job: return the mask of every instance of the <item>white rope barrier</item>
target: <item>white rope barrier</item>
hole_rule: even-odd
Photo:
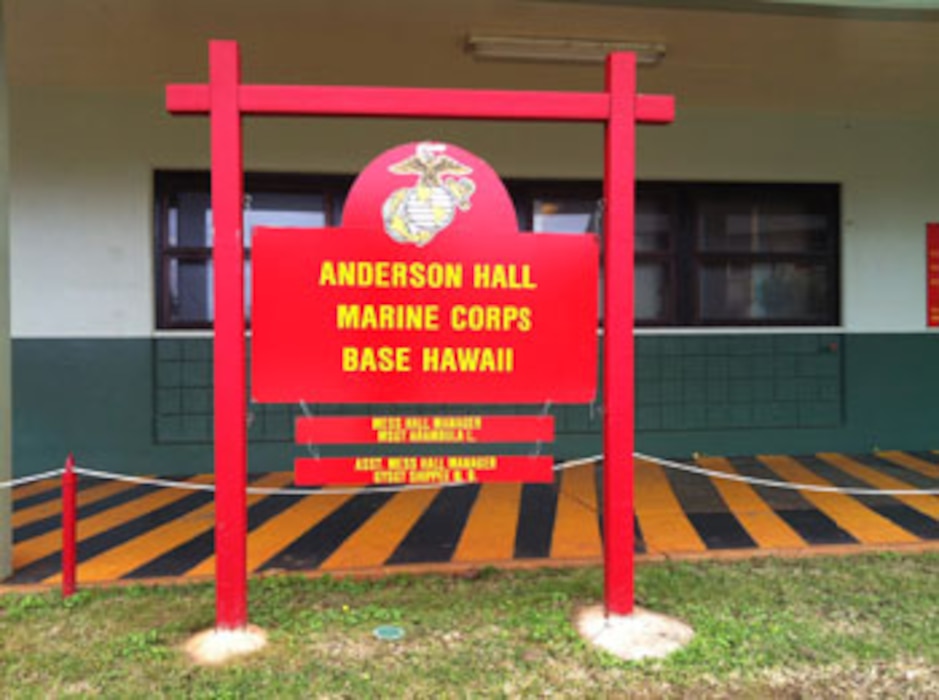
[[[215,484],[184,481],[177,481],[169,479],[150,478],[124,474],[118,474],[76,466],[74,470],[77,474],[103,479],[164,488],[175,488],[184,490],[205,491],[215,491]]]
[[[454,483],[405,485],[381,487],[331,488],[301,488],[283,489],[272,487],[246,487],[247,495],[282,496],[340,495],[395,493],[403,490],[426,490],[457,487],[473,485],[478,482],[458,482]],[[87,476],[165,488],[175,488],[187,490],[214,491],[215,485],[109,473],[82,467],[76,467],[74,472]],[[553,470],[558,472],[596,461],[597,457],[591,457],[567,461],[554,465]]]
[[[906,496],[939,495],[939,489],[926,490],[906,489],[884,489],[854,488],[797,483],[759,478],[708,469],[696,466],[653,457],[639,453],[634,453],[635,457],[667,468],[715,478],[780,489],[822,493],[837,493],[855,496]]]
[[[796,483],[748,476],[736,473],[713,470],[698,466],[655,457],[638,452],[633,455],[640,460],[671,469],[707,477],[778,489],[822,493],[834,493],[855,496],[939,496],[939,489],[892,489],[856,488]],[[303,488],[285,489],[269,487],[247,487],[247,495],[275,496],[344,495],[393,493],[405,490],[423,490],[469,486],[478,482],[459,482],[454,483],[387,486],[383,487],[329,488]],[[75,467],[75,473],[90,477],[156,487],[211,492],[215,491],[215,484],[144,477],[109,472],[83,467]],[[0,483],[0,489],[16,487],[62,475],[65,471],[61,468]],[[601,454],[557,463],[552,469],[558,472],[603,460]]]
[[[26,476],[6,482],[0,482],[0,489],[10,488],[14,488],[34,482],[59,476],[64,473],[64,469],[59,468],[38,474]]]

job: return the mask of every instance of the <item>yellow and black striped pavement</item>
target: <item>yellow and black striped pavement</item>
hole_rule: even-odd
[[[558,472],[554,484],[492,484],[387,493],[358,491],[297,496],[249,496],[248,566],[251,572],[278,570],[339,572],[588,563],[601,560],[600,465],[588,464]],[[640,460],[635,467],[637,553],[642,557],[740,556],[772,552],[793,553],[915,547],[939,549],[939,497],[929,495],[865,496],[785,490],[674,471]],[[214,510],[211,492],[160,488],[81,477],[78,499],[78,583],[170,577],[203,577],[213,575]],[[701,457],[696,462],[707,469],[758,478],[845,488],[908,490],[939,488],[939,453],[895,452],[858,455],[823,453],[809,456]],[[8,584],[55,583],[60,577],[61,503],[57,478],[21,486],[14,491],[14,573]],[[291,473],[252,475],[253,486],[290,487]],[[182,481],[210,484],[212,476],[200,475]]]

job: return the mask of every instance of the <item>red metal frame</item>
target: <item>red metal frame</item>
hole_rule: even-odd
[[[216,477],[217,627],[227,630],[247,625],[246,573],[246,392],[241,201],[243,182],[241,118],[245,115],[326,115],[603,122],[607,125],[605,186],[607,198],[605,229],[607,252],[604,399],[606,610],[614,615],[632,612],[633,531],[632,516],[633,387],[632,333],[634,137],[635,123],[669,123],[674,117],[672,96],[643,96],[635,93],[635,57],[630,54],[615,54],[608,58],[606,92],[598,93],[303,86],[241,85],[238,46],[231,41],[211,41],[209,85],[170,85],[167,89],[167,108],[177,114],[209,114],[212,128],[212,192],[215,229],[215,461]]]

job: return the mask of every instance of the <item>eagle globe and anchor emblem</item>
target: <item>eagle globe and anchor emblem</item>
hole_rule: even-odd
[[[458,210],[464,212],[470,209],[470,200],[476,189],[474,181],[464,176],[473,173],[472,168],[445,154],[447,145],[438,143],[422,142],[416,145],[414,155],[388,167],[389,172],[398,175],[417,175],[418,179],[414,186],[397,189],[385,201],[382,208],[382,216],[386,233],[398,243],[425,246],[440,232],[452,223]]]

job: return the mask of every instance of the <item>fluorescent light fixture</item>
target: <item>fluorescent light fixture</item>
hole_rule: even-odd
[[[652,66],[658,63],[664,58],[666,51],[666,44],[655,42],[621,41],[575,38],[520,36],[503,36],[470,34],[467,39],[467,50],[477,58],[543,62],[580,63],[601,63],[609,53],[625,51],[636,53],[638,65]]]
[[[868,9],[879,10],[921,10],[925,11],[934,10],[939,10],[939,0],[763,0],[769,4],[807,5],[830,8]]]

